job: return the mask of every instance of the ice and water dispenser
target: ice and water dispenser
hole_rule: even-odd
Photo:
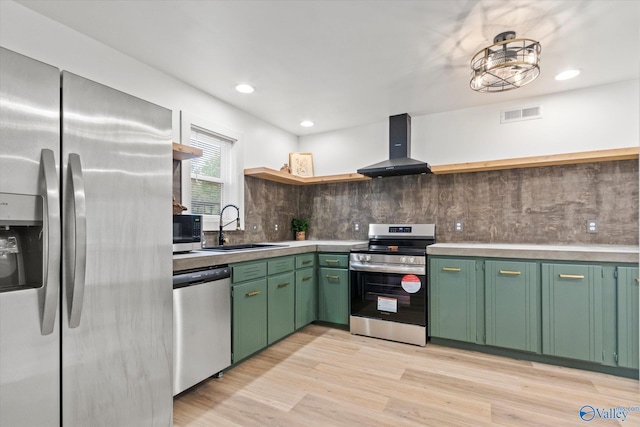
[[[0,292],[14,291],[29,288],[38,288],[42,286],[43,274],[43,200],[40,196],[0,193]]]

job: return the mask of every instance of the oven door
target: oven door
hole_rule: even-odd
[[[351,315],[404,323],[422,326],[426,326],[427,316],[426,302],[427,298],[426,285],[424,270],[417,274],[409,271],[403,272],[389,272],[375,271],[375,267],[369,267],[367,271],[355,270],[350,270],[351,300]]]

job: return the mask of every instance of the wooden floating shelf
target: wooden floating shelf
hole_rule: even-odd
[[[639,159],[639,147],[624,148],[552,155],[517,158],[498,160],[431,166],[433,174],[447,174],[524,168],[559,165],[566,165],[584,163]],[[366,181],[372,179],[363,175],[356,173],[311,177],[300,177],[265,167],[244,169],[244,175],[281,183],[295,185],[308,185],[343,182]]]
[[[173,150],[173,160],[187,160],[199,157],[203,154],[202,150],[197,148],[173,142],[172,144]]]
[[[499,160],[475,162],[432,166],[432,172],[435,174],[445,174],[471,172],[500,170],[559,165],[566,165],[582,163],[598,162],[622,160],[638,159],[639,155],[639,147],[630,147],[628,148],[614,149],[572,153],[541,156],[528,157]]]
[[[250,168],[244,170],[244,175],[281,183],[295,185],[310,185],[328,183],[363,181],[370,180],[371,178],[356,173],[310,177],[301,177],[282,172],[272,169],[264,167],[260,167],[258,168]]]

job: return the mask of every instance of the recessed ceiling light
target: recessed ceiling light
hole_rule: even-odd
[[[314,123],[312,121],[308,120],[305,120],[301,122],[300,125],[304,127],[310,127],[314,126]]]
[[[573,78],[579,75],[580,74],[580,70],[574,69],[572,70],[568,70],[561,72],[555,76],[556,81],[557,80],[565,80]]]
[[[234,88],[239,92],[248,94],[254,92],[254,87],[248,84],[239,84]]]

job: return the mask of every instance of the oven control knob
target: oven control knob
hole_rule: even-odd
[[[406,263],[406,257],[402,256],[404,257],[401,257],[400,262],[402,263]]]
[[[369,262],[371,260],[371,256],[370,255],[366,255],[365,260],[367,262]]]
[[[409,259],[409,263],[413,263],[415,262],[415,258],[414,257],[410,257]]]
[[[364,257],[364,255],[357,255],[357,260],[359,261],[363,261]]]

